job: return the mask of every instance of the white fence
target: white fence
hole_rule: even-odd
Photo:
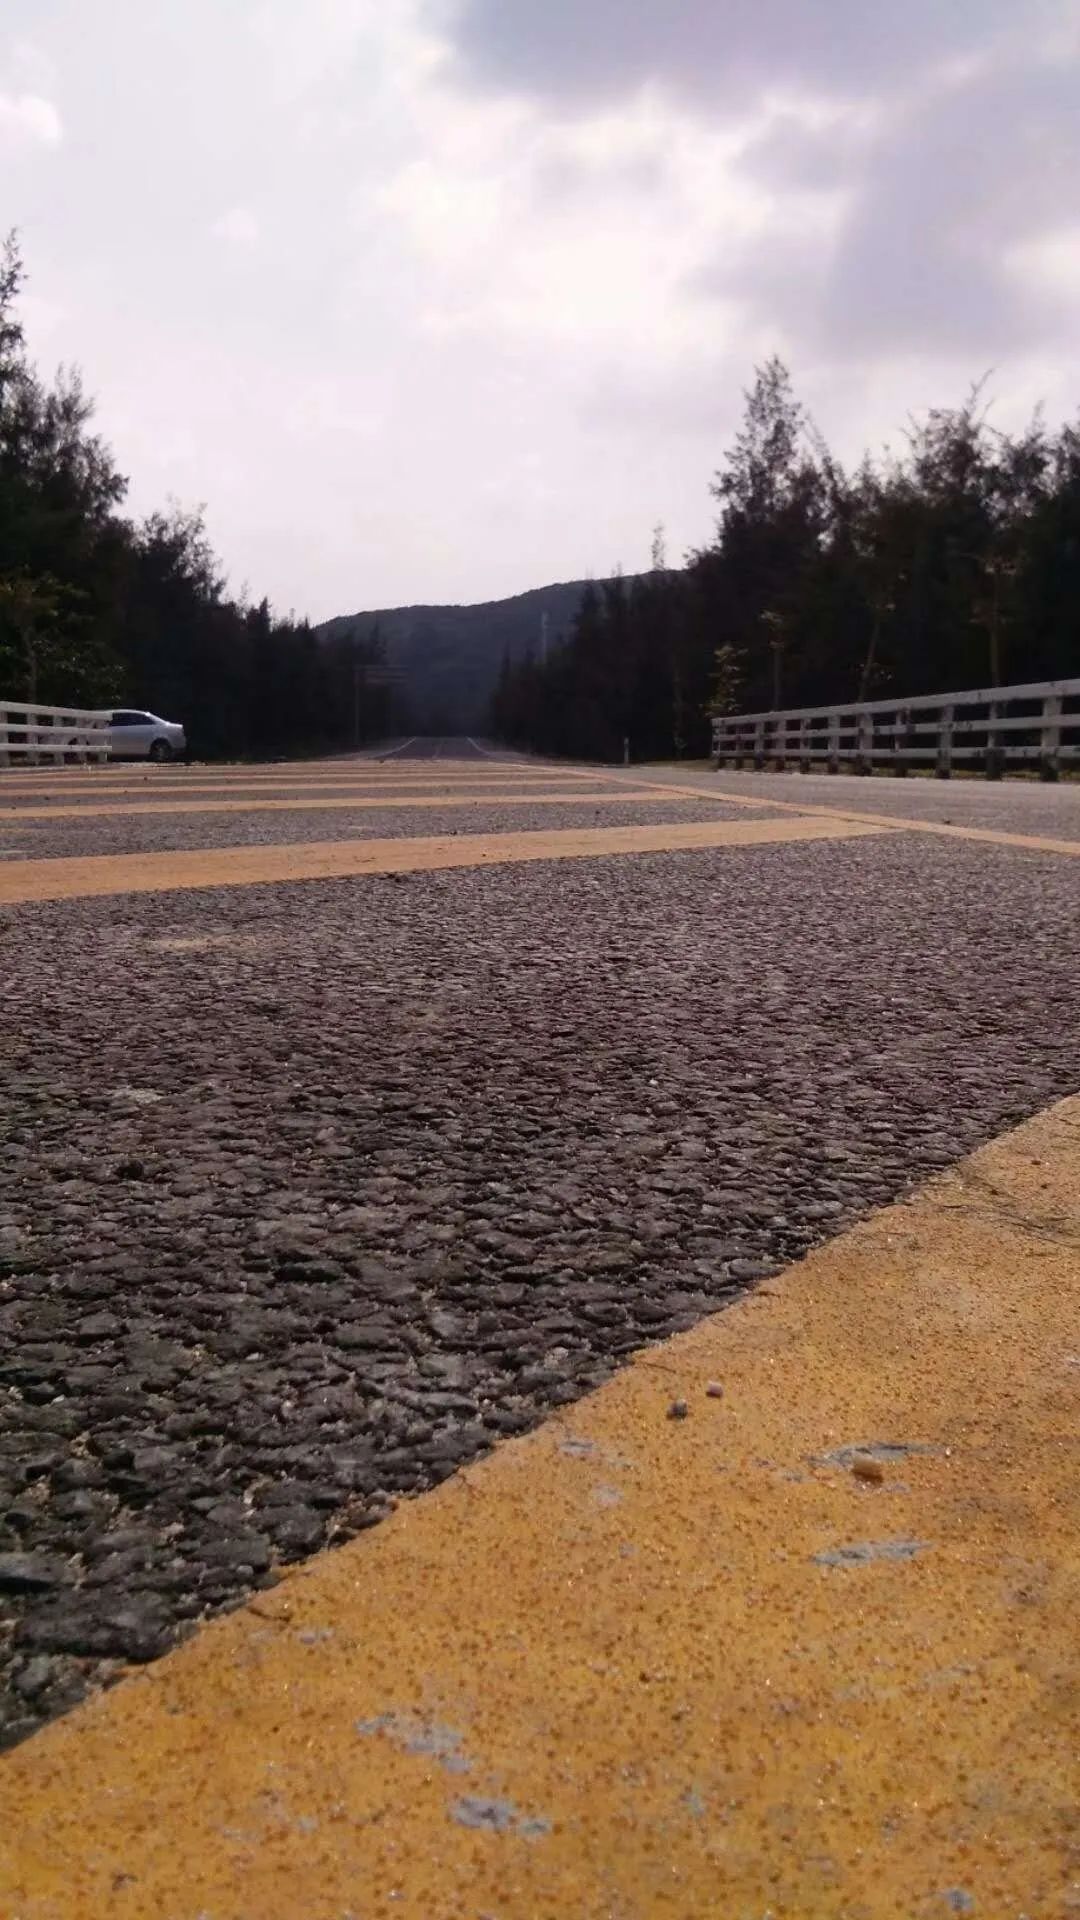
[[[16,765],[58,764],[68,760],[75,762],[104,761],[108,758],[110,714],[106,712],[23,704],[0,699],[0,767]]]
[[[980,762],[988,778],[999,777],[1009,764],[1036,764],[1043,778],[1053,780],[1069,765],[1080,766],[1080,683],[1079,679],[838,706],[718,717],[713,720],[713,755],[717,765],[751,763],[755,768],[797,766],[805,772],[817,766],[836,773],[844,763],[864,774],[880,763],[894,772],[906,772],[910,766],[931,765],[940,777],[948,778],[955,763]]]

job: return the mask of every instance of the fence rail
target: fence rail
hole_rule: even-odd
[[[0,699],[0,766],[50,764],[68,761],[84,763],[91,761],[103,762],[108,758],[110,714],[105,712],[13,702]]]
[[[955,762],[981,762],[988,778],[999,777],[1009,764],[1035,763],[1042,777],[1053,781],[1068,765],[1080,766],[1080,678],[1059,681],[854,704],[717,717],[713,722],[713,755],[716,765],[751,763],[755,768],[797,766],[806,772],[818,765],[836,773],[845,762],[858,772],[869,773],[878,763],[901,773],[918,764],[932,765],[939,777],[948,778]]]

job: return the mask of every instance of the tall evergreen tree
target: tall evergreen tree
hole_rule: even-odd
[[[386,690],[368,686],[370,646],[360,648],[365,694],[357,706],[352,664],[318,643],[307,622],[276,618],[265,598],[254,608],[231,601],[201,513],[172,506],[135,524],[120,512],[127,488],[105,441],[92,429],[93,409],[77,372],[61,369],[51,384],[43,380],[30,359],[18,308],[25,274],[17,238],[12,234],[0,250],[0,696],[49,704],[146,706],[184,721],[196,752],[211,754],[282,753],[351,745],[386,728]]]
[[[544,667],[509,668],[501,680],[493,729],[517,742],[593,758],[615,759],[624,730],[639,757],[706,751],[709,713],[910,695],[1080,674],[1080,428],[1069,423],[1052,435],[1039,416],[1013,437],[993,430],[979,386],[958,407],[937,409],[911,427],[903,450],[844,472],[794,394],[788,371],[775,357],[757,371],[737,434],[711,485],[719,511],[713,540],[679,569],[668,569],[662,542],[654,536],[652,571],[623,588],[588,589],[568,645]]]

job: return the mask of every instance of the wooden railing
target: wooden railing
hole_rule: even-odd
[[[0,698],[0,766],[54,764],[70,760],[74,762],[104,761],[108,758],[110,714],[106,712],[56,707],[7,701]]]
[[[713,720],[713,756],[717,765],[813,769],[837,772],[844,766],[867,774],[878,764],[900,774],[918,765],[931,766],[940,777],[948,778],[955,763],[980,763],[988,778],[1000,777],[1009,765],[1036,765],[1043,778],[1053,780],[1070,765],[1080,766],[1080,678],[886,701],[718,717]]]

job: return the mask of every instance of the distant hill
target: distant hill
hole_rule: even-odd
[[[484,727],[490,699],[504,655],[517,662],[531,646],[539,656],[545,628],[549,647],[569,632],[586,583],[580,580],[534,589],[507,599],[472,605],[421,606],[367,611],[335,617],[316,628],[319,637],[370,639],[377,623],[400,695],[399,724],[419,732],[446,734],[476,732]]]

